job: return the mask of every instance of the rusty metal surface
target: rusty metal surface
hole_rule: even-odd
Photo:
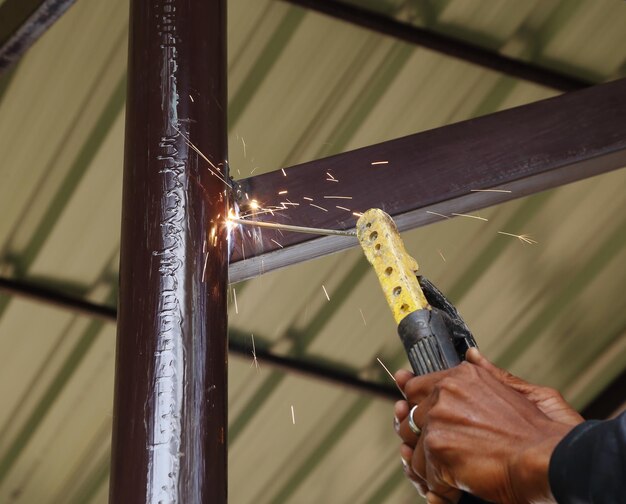
[[[110,503],[175,503],[226,502],[227,483],[226,450],[227,438],[227,317],[226,304],[228,236],[224,221],[228,206],[228,189],[214,171],[226,172],[226,74],[225,61],[226,1],[218,0],[210,2],[177,0],[136,0],[131,3],[131,23],[125,157],[119,310]],[[189,146],[192,142],[217,168],[212,167]]]

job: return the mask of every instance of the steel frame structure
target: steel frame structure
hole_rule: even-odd
[[[225,0],[206,2],[179,0],[132,0],[131,13],[121,266],[111,491],[110,502],[226,502],[226,395],[226,296],[229,245],[223,221],[229,207],[226,129]],[[624,166],[626,162],[626,139],[621,128],[626,121],[626,79],[492,115],[286,169],[287,179],[274,172],[241,181],[241,189],[268,203],[274,202],[278,180],[294,194],[306,187],[310,194],[327,194],[322,175],[329,171],[338,181],[333,189],[349,186],[361,210],[376,206],[386,207],[404,230],[436,220],[427,210],[444,213],[469,211]],[[589,84],[535,67],[442,36],[375,17],[333,1],[288,0],[467,61],[560,90],[579,89]],[[351,238],[306,238],[290,234],[280,250],[268,242],[257,256],[236,251],[230,268],[232,281],[259,275],[258,262],[263,258],[265,271],[349,247]],[[0,54],[13,54],[0,69],[8,67],[72,2],[35,0],[28,3],[34,10],[15,25],[0,42]],[[304,226],[352,228],[354,222],[335,212],[317,213],[303,207],[290,215]],[[113,310],[66,298],[56,302],[113,321],[117,314]],[[291,370],[303,364],[269,354],[263,357]],[[361,167],[383,160],[385,166],[363,180]],[[22,293],[41,299],[52,297],[50,292],[24,289]],[[511,193],[471,193],[505,186]],[[46,7],[59,5],[58,15],[46,15]],[[6,282],[1,287],[19,293],[21,288]],[[399,196],[393,204],[386,200],[390,190]],[[8,0],[1,8],[14,8],[19,2]],[[209,169],[195,148],[207,155]],[[310,368],[311,374],[324,375],[319,369]]]

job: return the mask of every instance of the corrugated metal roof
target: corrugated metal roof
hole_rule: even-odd
[[[456,301],[487,355],[528,379],[558,387],[575,406],[583,407],[626,366],[626,318],[621,287],[626,279],[625,169],[619,171],[481,211],[488,222],[460,217],[406,233],[407,246],[430,278]],[[119,236],[127,16],[127,1],[81,0],[32,49],[17,67],[0,101],[0,213],[0,274],[29,279],[96,302],[115,304]],[[278,1],[229,1],[230,164],[236,178],[259,173],[552,96],[555,92],[420,49]],[[2,295],[0,299],[0,338],[6,353],[0,373],[0,502],[107,502],[115,327],[58,309]],[[233,358],[230,367],[230,492],[232,503],[415,502],[415,492],[403,479],[392,429],[390,405],[328,384],[275,370],[261,361],[258,371],[251,359]],[[277,271],[236,286],[237,310],[231,305],[230,322],[234,336],[271,347],[274,352],[316,360],[374,379],[387,380],[375,358],[380,357],[390,368],[405,364],[403,352],[373,274],[358,251],[354,250]],[[626,48],[621,44],[626,8],[620,1],[502,1],[496,6],[472,0],[378,2],[359,0],[357,4],[515,56],[598,82],[625,75]],[[498,231],[530,235],[539,242],[531,246]]]

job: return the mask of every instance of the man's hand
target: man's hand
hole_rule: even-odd
[[[401,401],[397,403],[395,413],[399,423],[398,432],[404,442],[401,451],[402,458],[411,460],[407,475],[425,490],[426,486],[430,492],[427,497],[430,502],[456,502],[460,494],[457,489],[463,489],[487,500],[504,503],[529,502],[549,502],[551,498],[548,480],[548,465],[553,449],[571,428],[583,420],[554,390],[531,385],[499,369],[481,356],[477,350],[471,349],[466,356],[469,362],[450,370],[419,377],[405,371],[396,373],[396,379],[407,395],[408,403]],[[414,415],[415,423],[423,430],[418,439],[409,429],[407,420],[409,405],[420,404]]]

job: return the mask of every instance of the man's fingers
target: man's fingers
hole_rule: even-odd
[[[477,348],[470,348],[466,354],[466,360],[471,363],[479,367],[484,369],[501,382],[507,385],[511,385],[513,382],[517,383],[521,380],[508,372],[496,366],[481,354]]]
[[[426,473],[425,478],[429,489],[429,493],[433,494],[441,500],[433,500],[432,502],[438,503],[455,504],[459,501],[462,494],[461,491],[456,488],[449,486],[443,479],[437,468],[428,461],[425,469]]]
[[[401,400],[396,402],[394,406],[394,418],[393,423],[394,429],[398,435],[399,434],[401,422],[406,418],[409,412],[409,404],[405,401]]]
[[[429,492],[426,494],[426,498],[427,504],[450,504],[448,500],[438,495],[433,492]]]
[[[413,377],[404,385],[404,391],[409,402],[415,404],[419,404],[427,397],[431,395],[437,383],[449,374],[450,370],[444,370],[427,374],[427,375]]]
[[[409,371],[404,369],[400,369],[394,373],[394,377],[399,388],[403,390],[406,384],[409,380],[415,376],[414,374]]]
[[[465,357],[467,361],[493,373],[499,374],[503,371],[492,363],[482,355],[478,349],[474,347],[469,349],[466,353]]]
[[[459,499],[454,496],[455,500],[453,500],[429,491],[426,495],[427,504],[456,504]]]
[[[400,445],[400,454],[404,472],[406,476],[416,488],[420,495],[424,497],[428,491],[428,488],[424,480],[423,480],[412,471],[411,462],[413,455],[413,449],[405,444]]]
[[[409,411],[405,418],[400,423],[398,431],[399,435],[406,444],[413,447],[417,444],[418,437],[411,429],[409,425],[409,419],[410,411],[413,411],[413,418],[414,424],[421,429],[424,429],[425,420],[428,412],[437,400],[438,394],[435,392],[426,398],[413,410],[413,406],[411,404],[407,404]]]
[[[502,383],[510,387],[523,394],[527,394],[533,386],[532,385],[504,370],[496,366],[481,354],[477,348],[470,348],[466,354],[466,360],[471,363],[487,371],[495,378]]]

